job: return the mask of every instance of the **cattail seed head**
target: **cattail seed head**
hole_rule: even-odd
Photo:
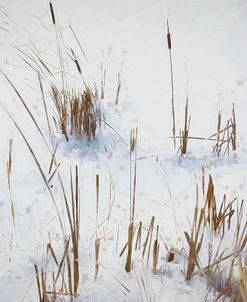
[[[56,25],[55,18],[55,16],[53,8],[52,2],[49,3],[51,15],[53,24],[54,24],[54,27]]]
[[[169,51],[171,48],[171,36],[169,32],[168,31],[167,38],[167,42]]]
[[[168,19],[167,22],[167,41],[168,49],[171,50],[171,34],[170,33]]]
[[[82,74],[81,68],[79,63],[77,59],[74,60],[76,61],[74,61],[78,70],[79,73]]]

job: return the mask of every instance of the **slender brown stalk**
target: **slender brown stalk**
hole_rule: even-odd
[[[181,139],[181,143],[180,147],[181,151],[181,155],[185,155],[187,153],[188,145],[189,130],[190,124],[190,117],[188,113],[188,95],[187,93],[186,100],[185,110],[184,117],[184,130],[182,132]]]
[[[99,260],[100,244],[100,240],[98,237],[95,241],[95,273],[94,280],[96,280],[99,270]]]
[[[175,109],[174,90],[174,76],[173,67],[172,52],[172,48],[171,35],[169,27],[169,23],[167,19],[167,44],[169,52],[170,68],[171,89],[171,95],[172,113],[172,131],[174,143],[174,147],[176,150],[176,122]]]
[[[129,153],[130,159],[130,215],[129,219],[128,236],[128,241],[127,245],[128,249],[127,258],[125,268],[126,272],[130,272],[132,268],[132,249],[134,233],[134,227],[135,211],[136,195],[136,191],[137,169],[137,136],[138,128],[136,127],[130,131],[130,149]],[[134,161],[134,172],[132,166],[133,164],[133,159]],[[132,178],[133,180],[133,185],[132,182]],[[133,174],[132,176],[132,172],[133,170]]]
[[[13,224],[15,227],[15,209],[13,200],[12,195],[11,181],[12,167],[12,155],[13,141],[14,140],[10,139],[9,144],[9,154],[7,164],[7,174],[8,186],[10,197],[11,212]]]
[[[134,226],[133,222],[130,222],[128,229],[128,245],[127,243],[128,249],[127,258],[125,268],[126,272],[130,272],[132,268],[132,248],[133,238],[134,230]]]
[[[158,242],[159,234],[159,226],[157,226],[156,233],[156,239],[154,240],[153,247],[153,271],[156,275],[157,269],[158,260],[159,252],[159,240]]]

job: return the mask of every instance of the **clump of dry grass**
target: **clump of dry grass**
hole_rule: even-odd
[[[136,196],[137,174],[137,149],[138,127],[136,127],[131,129],[130,134],[129,146],[130,168],[130,201],[128,233],[128,238],[127,242],[121,252],[119,256],[121,257],[127,248],[127,255],[125,267],[125,272],[130,272],[132,269],[132,264],[133,252],[137,250],[141,252],[141,257],[143,261],[146,255],[146,262],[148,267],[150,257],[152,252],[152,262],[153,272],[156,273],[157,269],[159,254],[159,226],[156,227],[156,235],[153,241],[153,234],[155,230],[155,217],[153,216],[147,229],[143,228],[143,223],[141,220],[136,227],[135,224],[135,218]],[[142,245],[143,234],[143,230],[146,230],[147,234],[143,244]]]
[[[212,176],[209,175],[208,185],[206,195],[205,192],[205,182],[203,174],[202,183],[202,190],[205,197],[205,202],[203,207],[199,210],[198,203],[198,186],[197,184],[196,204],[190,233],[184,231],[188,246],[188,252],[185,256],[187,261],[186,280],[191,280],[195,274],[201,274],[207,281],[209,288],[212,288],[218,292],[218,299],[225,297],[229,297],[231,301],[240,302],[246,301],[246,260],[242,260],[247,241],[247,222],[244,216],[244,202],[242,201],[239,207],[237,198],[228,202],[225,194],[222,201],[217,207],[217,202],[215,194],[215,187]],[[210,237],[208,244],[208,258],[206,266],[202,266],[201,256],[201,252],[205,247],[206,241],[205,237],[209,235]],[[226,240],[230,232],[234,235],[231,247],[226,244]]]
[[[203,208],[199,210],[198,205],[198,201],[194,210],[194,214],[193,221],[191,229],[190,234],[186,231],[184,233],[189,247],[186,277],[186,280],[190,280],[192,277],[192,273],[193,273],[196,266],[200,267],[199,266],[199,255],[202,245],[204,234],[205,225],[204,222],[205,215],[205,211]]]
[[[126,268],[130,268],[130,272],[132,269],[132,255],[134,251],[139,252],[139,256],[142,260],[146,262],[147,269],[150,263],[150,259],[152,259],[152,265],[153,273],[156,274],[157,270],[157,266],[159,261],[160,239],[159,225],[155,225],[155,217],[153,216],[150,221],[149,225],[145,228],[142,221],[139,222],[138,226],[134,226],[134,223],[129,224],[128,231],[128,240],[121,252],[119,256],[121,257],[124,253],[127,248],[127,258],[125,269],[128,272]],[[133,247],[135,241],[135,249]],[[155,237],[153,236],[155,232]],[[144,237],[145,232],[146,236]]]
[[[36,281],[39,297],[40,302],[47,302],[56,301],[57,296],[66,296],[75,297],[76,293],[74,292],[73,283],[72,269],[71,264],[71,259],[69,250],[70,244],[70,239],[66,239],[65,242],[62,256],[59,260],[50,241],[47,245],[47,256],[46,254],[47,262],[47,266],[48,266],[54,263],[52,271],[44,272],[44,267],[39,268],[36,264],[34,265],[35,269]],[[42,281],[42,287],[41,285],[40,278]]]
[[[234,297],[234,302],[243,302],[247,301],[247,262],[242,261],[241,257],[238,257],[238,273],[237,286],[235,290]]]
[[[221,154],[230,154],[230,149],[234,152],[237,148],[237,130],[236,122],[235,107],[234,102],[232,106],[231,116],[227,121],[225,126],[222,129],[222,115],[221,111],[218,112],[217,123],[217,133],[211,136],[212,137],[216,137],[216,142],[213,148],[213,153],[217,154],[218,157]]]
[[[70,190],[71,196],[69,197],[66,193],[60,176],[59,178],[64,198],[64,203],[67,216],[67,221],[70,231],[68,236],[64,235],[63,253],[60,259],[56,254],[55,250],[50,240],[47,245],[46,262],[47,269],[52,265],[52,272],[48,271],[44,273],[44,268],[40,268],[41,272],[42,287],[40,284],[39,269],[37,265],[35,265],[35,271],[40,302],[46,302],[55,301],[57,296],[68,296],[73,297],[77,296],[80,277],[79,260],[79,250],[80,228],[80,196],[78,179],[79,179],[78,167],[76,165],[74,177],[70,169]]]
[[[188,232],[184,232],[189,248],[188,257],[188,261],[186,277],[187,280],[190,280],[196,266],[200,269],[199,260],[199,256],[202,246],[204,237],[205,229],[208,225],[212,231],[214,235],[221,234],[221,240],[218,246],[218,250],[214,259],[212,261],[213,247],[211,244],[209,244],[209,263],[206,269],[207,275],[209,275],[209,270],[212,270],[212,262],[214,267],[214,265],[222,260],[227,259],[223,257],[225,250],[221,255],[219,252],[223,239],[225,235],[225,229],[230,230],[232,217],[235,211],[233,209],[233,204],[236,199],[232,200],[234,201],[227,202],[226,196],[225,194],[218,210],[215,194],[213,180],[211,175],[209,175],[208,185],[205,203],[203,207],[199,210],[198,201],[198,185],[197,188],[197,196],[196,205],[194,211],[194,215],[190,235]],[[204,176],[202,186],[204,192]]]
[[[210,141],[214,143],[212,153],[218,156],[223,155],[230,155],[230,151],[235,152],[237,149],[237,126],[236,121],[235,106],[233,102],[231,113],[231,117],[226,121],[225,127],[222,127],[222,115],[221,111],[218,112],[217,119],[217,128],[216,133],[207,137],[193,136],[189,135],[190,130],[190,126],[191,116],[189,115],[188,96],[187,92],[184,114],[184,127],[182,131],[177,135],[170,137],[171,138],[180,139],[180,145],[178,151],[181,155],[185,155],[188,151],[188,144],[190,140],[206,141]]]
[[[231,146],[232,151],[236,151],[237,147],[237,139],[236,122],[235,107],[233,102],[231,118],[227,120],[225,127],[221,128],[222,122],[222,116],[220,110],[217,118],[217,132],[209,137],[189,136],[190,117],[188,114],[188,92],[187,95],[185,108],[184,121],[184,129],[177,136],[176,131],[176,114],[174,92],[174,75],[172,53],[172,42],[170,29],[168,19],[167,21],[167,47],[169,52],[170,70],[171,94],[172,116],[172,136],[173,140],[174,148],[176,148],[176,138],[180,139],[180,143],[179,150],[181,153],[181,155],[185,155],[187,153],[188,145],[188,140],[206,140],[215,142],[213,149],[213,153],[216,153],[218,157],[222,153],[229,155]]]
[[[55,302],[57,297],[56,292],[55,294],[52,298],[52,299],[49,298],[47,294],[47,293],[46,274],[42,268],[40,273],[37,265],[36,264],[34,265],[35,271],[36,283],[38,291],[39,301],[40,302]]]
[[[233,204],[236,199],[232,200],[234,201],[227,202],[226,195],[224,195],[221,203],[219,209],[218,209],[215,195],[214,190],[214,185],[213,180],[211,175],[209,175],[208,188],[206,198],[206,212],[207,210],[206,217],[207,223],[208,223],[215,234],[221,233],[223,238],[225,234],[225,228],[230,229],[231,225],[231,219],[234,213]]]
[[[78,168],[76,165],[75,174],[75,180],[73,180],[72,171],[70,170],[71,193],[71,206],[69,206],[68,198],[66,194],[63,186],[61,181],[64,198],[65,205],[69,224],[70,228],[70,235],[72,243],[73,265],[72,264],[73,278],[73,290],[72,292],[75,296],[77,293],[79,281],[79,249],[80,227],[80,206],[79,185],[78,181],[79,177]]]
[[[53,136],[56,131],[64,135],[67,141],[73,138],[81,139],[84,138],[89,141],[94,140],[101,131],[101,123],[103,122],[108,127],[115,131],[104,119],[100,109],[102,101],[106,96],[107,68],[101,64],[100,75],[96,77],[97,81],[95,81],[94,77],[91,73],[91,69],[89,62],[78,38],[73,28],[69,26],[83,56],[82,61],[71,47],[66,47],[60,40],[58,32],[59,26],[57,21],[53,3],[49,0],[49,7],[52,24],[55,34],[55,41],[57,49],[58,65],[50,64],[43,53],[34,44],[26,49],[17,47],[20,56],[27,66],[33,70],[38,77],[43,104],[47,123],[52,144],[54,144]],[[51,152],[50,147],[44,135],[26,101],[21,95],[15,86],[5,74],[3,74],[16,93],[22,104]],[[124,61],[122,63],[118,75],[116,87],[115,104],[117,105],[119,101],[122,84],[122,74]],[[77,72],[76,77],[71,71],[70,61]],[[77,84],[71,83],[72,78],[76,80]],[[54,131],[53,121],[56,129]],[[48,94],[51,98],[51,103]]]
[[[55,117],[56,124],[61,132],[65,137],[68,142],[70,137],[84,137],[90,140],[95,139],[100,130],[101,124],[101,113],[99,104],[96,97],[90,88],[87,87],[83,92],[73,90],[71,91],[62,91],[58,89],[55,85],[52,85],[51,96],[56,109],[56,119]]]
[[[50,0],[49,5],[50,13],[56,36],[56,42],[58,50],[59,66],[59,74],[61,78],[58,85],[53,83],[57,83],[56,73],[52,71],[48,64],[42,56],[41,52],[34,46],[34,50],[30,49],[27,54],[24,50],[17,48],[21,53],[21,57],[28,66],[38,73],[38,77],[45,113],[50,135],[51,136],[52,130],[51,123],[52,117],[55,124],[57,131],[63,134],[68,142],[71,137],[82,138],[89,140],[94,140],[101,129],[101,112],[99,102],[98,89],[95,81],[92,86],[84,79],[80,62],[73,49],[65,52],[73,62],[82,80],[77,89],[71,86],[67,78],[67,70],[65,67],[65,61],[67,65],[67,57],[65,57],[64,50],[61,45],[58,33],[54,7]],[[48,146],[46,140],[32,112],[28,107],[26,102],[9,78],[4,74],[5,77],[16,93],[25,109],[33,121],[37,129]],[[53,80],[49,83],[48,87],[54,107],[48,103],[42,82],[42,79],[52,78]],[[101,92],[101,97],[104,97],[106,70],[104,70],[102,75]],[[79,46],[83,53],[84,58],[87,60],[86,56],[76,35],[71,26],[69,26]],[[51,106],[54,113],[51,115],[48,110]]]
[[[247,301],[247,265],[246,258],[244,261],[241,256],[239,256],[235,258],[232,261],[230,266],[228,275],[225,278],[223,274],[220,274],[220,275],[217,280],[217,284],[219,284],[219,289],[218,287],[219,294],[217,300],[217,301],[221,299],[223,302],[225,298],[230,298],[231,301],[236,302],[243,302]]]
[[[146,238],[143,245],[142,259],[144,259],[145,253],[146,255],[146,250],[148,250],[147,257],[147,265],[148,265],[150,254],[151,247],[153,234],[154,228],[155,217],[153,216],[151,219],[149,227],[147,233]]]

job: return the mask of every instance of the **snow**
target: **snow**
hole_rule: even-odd
[[[177,301],[214,301],[218,295],[214,290],[210,291],[204,278],[197,274],[190,283],[185,281],[186,260],[181,256],[176,256],[174,262],[168,263],[166,247],[187,250],[187,244],[183,232],[191,229],[188,220],[192,220],[196,194],[196,179],[201,185],[202,167],[206,170],[206,181],[209,174],[213,175],[217,199],[220,203],[225,193],[230,201],[237,197],[239,201],[246,198],[246,139],[247,51],[244,39],[247,26],[247,4],[242,0],[193,0],[185,1],[138,0],[132,1],[108,0],[72,1],[54,1],[59,40],[64,47],[72,47],[82,59],[83,72],[90,81],[94,78],[99,82],[99,72],[102,61],[107,70],[106,96],[101,107],[105,119],[112,127],[102,126],[102,132],[93,144],[72,140],[68,143],[63,136],[56,133],[53,138],[53,143],[58,143],[57,160],[60,164],[59,171],[66,192],[70,196],[70,167],[75,172],[75,166],[79,166],[79,177],[81,208],[80,261],[81,277],[79,285],[79,295],[74,301]],[[46,265],[46,247],[50,237],[57,255],[61,259],[63,252],[63,238],[54,204],[32,156],[19,132],[5,111],[1,108],[0,147],[0,298],[1,302],[39,301],[33,264],[43,265],[49,273],[53,265]],[[48,1],[12,0],[0,0],[0,68],[9,78],[27,103],[51,147],[37,74],[24,63],[19,49],[29,54],[35,46],[54,71],[59,71],[56,35],[51,21]],[[178,156],[170,138],[172,125],[171,112],[169,56],[166,44],[166,21],[168,17],[171,30],[175,85],[175,102],[178,128],[182,129],[187,80],[192,135],[207,137],[216,132],[218,108],[221,108],[225,120],[230,116],[233,101],[235,103],[238,135],[238,149],[236,153],[218,157],[212,155],[212,143],[203,141],[189,141],[189,154],[184,157]],[[130,185],[129,156],[129,132],[138,124],[137,185],[135,223],[142,221],[144,228],[148,229],[151,218],[155,215],[155,226],[159,225],[161,238],[157,274],[152,273],[152,260],[142,259],[141,251],[134,251],[133,271],[127,275],[124,269],[127,255],[119,256],[127,240],[129,219],[129,189]],[[0,101],[22,130],[47,177],[51,158],[51,154],[13,89],[2,74],[0,78],[1,88]],[[96,207],[96,173],[100,179],[98,236],[102,237],[99,260],[100,264],[98,276],[94,282],[95,263]],[[62,192],[57,173],[52,180],[51,188],[63,220],[67,221]],[[9,139],[13,139],[11,189],[8,188],[6,164],[8,160]],[[116,80],[123,61],[122,86],[119,105],[115,107]],[[80,83],[74,64],[69,63],[70,85],[77,87]],[[73,27],[86,53],[89,65],[84,59],[68,25]],[[230,233],[224,244],[231,252],[234,233]],[[202,268],[207,262],[206,242],[201,257]],[[47,94],[51,78],[47,76],[43,84]],[[11,213],[11,197],[15,208],[14,225]],[[216,246],[220,238],[213,238]],[[56,74],[56,84],[61,80]],[[67,223],[65,232],[70,233]],[[243,216],[246,221],[246,208]]]

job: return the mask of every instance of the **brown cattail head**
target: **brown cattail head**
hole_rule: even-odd
[[[71,51],[73,58],[73,60],[76,66],[79,73],[79,74],[83,74],[82,73],[79,61],[78,60],[76,57],[74,52],[72,48],[71,47]]]
[[[167,22],[167,41],[168,49],[171,50],[171,34],[170,33],[168,19]]]
[[[53,8],[52,2],[49,3],[51,15],[53,24],[54,24],[54,27],[56,25],[55,18],[55,16]]]
[[[76,65],[77,69],[80,75],[81,74],[82,74],[81,68],[79,63],[77,59],[74,60],[76,61],[74,61]]]

